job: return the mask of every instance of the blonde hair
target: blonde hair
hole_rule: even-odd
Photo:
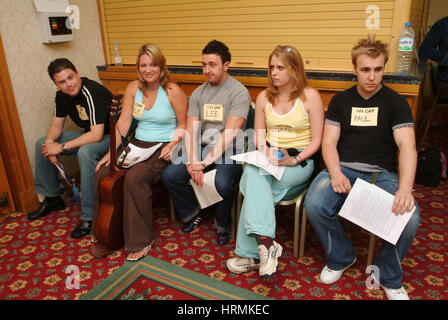
[[[357,44],[353,47],[351,52],[352,62],[354,66],[356,66],[357,58],[361,55],[365,54],[372,58],[376,58],[382,54],[385,56],[385,63],[387,63],[389,55],[388,44],[385,43],[379,40],[375,40],[375,35],[370,35],[369,33],[368,38],[364,39],[360,39]]]
[[[139,62],[141,55],[148,55],[156,66],[160,67],[160,83],[165,90],[167,90],[167,87],[172,81],[169,71],[166,64],[166,59],[161,50],[154,44],[149,43],[141,46],[138,53],[136,61],[136,65],[138,78],[138,83],[139,89],[143,91],[146,86],[146,82],[141,76],[139,70]]]
[[[275,56],[279,58],[285,66],[288,73],[293,80],[295,84],[294,89],[290,93],[290,100],[294,100],[301,96],[305,101],[304,90],[308,85],[308,82],[305,71],[302,56],[296,48],[292,46],[287,46],[277,45],[269,57],[268,64],[268,77],[269,83],[266,92],[266,96],[269,102],[273,105],[279,94],[278,88],[274,86],[272,79],[271,70],[270,66],[272,57]]]

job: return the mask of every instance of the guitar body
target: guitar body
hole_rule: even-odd
[[[114,249],[119,249],[124,245],[123,226],[123,186],[126,170],[117,167],[117,162],[115,138],[116,117],[121,109],[121,105],[122,95],[113,97],[110,114],[111,115],[110,124],[110,159],[111,173],[106,176],[101,180],[100,186],[101,204],[96,221],[95,232],[96,239],[108,247]]]
[[[115,172],[113,172],[102,179],[100,186],[101,200],[101,206],[97,218],[95,234],[97,239],[110,248],[117,249],[121,248],[124,244],[123,225],[123,187],[125,172],[124,168]]]

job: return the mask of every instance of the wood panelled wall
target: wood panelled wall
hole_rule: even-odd
[[[102,27],[105,57],[108,64],[113,64],[113,42],[118,41],[125,64],[134,64],[137,51],[142,44],[149,42],[155,43],[162,49],[170,65],[199,65],[201,61],[201,52],[206,43],[215,38],[227,44],[232,52],[232,66],[251,67],[266,67],[269,54],[277,44],[287,44],[296,46],[301,52],[307,69],[336,70],[351,70],[350,50],[358,40],[370,33],[391,45],[391,63],[387,66],[391,72],[395,69],[396,53],[396,37],[406,21],[410,19],[411,9],[416,17],[425,0],[357,0],[279,0],[275,1],[269,0],[97,0]],[[372,6],[378,7],[379,29],[367,29],[366,22],[373,12],[365,10]]]
[[[4,163],[4,168],[6,173],[7,183],[13,198],[13,205],[16,210],[27,213],[36,209],[39,204],[36,196],[34,193],[34,179],[27,152],[18,113],[6,58],[3,48],[2,40],[0,35],[0,112],[0,153]]]
[[[114,94],[124,94],[126,86],[132,81],[137,78],[136,70],[135,66],[123,66],[121,67],[109,66],[106,71],[99,71],[99,76],[103,84]],[[349,81],[325,80],[309,79],[309,85],[318,90],[321,96],[325,110],[326,110],[331,99],[335,93],[348,89],[356,83]],[[422,87],[418,84],[411,84],[389,83],[386,80],[385,84],[406,98],[411,108],[414,118],[418,121],[417,117],[419,105],[419,92]],[[196,87],[208,79],[202,74],[171,73],[172,78],[184,91],[187,95],[191,95]],[[248,89],[253,101],[255,101],[258,94],[267,87],[268,80],[264,77],[253,77],[233,76],[239,81]]]
[[[410,20],[412,24],[412,28],[415,30],[416,36],[416,48],[418,48],[423,40],[426,33],[425,27],[427,19],[430,0],[413,0],[411,10]]]

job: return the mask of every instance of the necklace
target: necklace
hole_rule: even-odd
[[[159,86],[155,87],[157,88],[153,88],[149,87],[146,83],[146,88],[152,91],[154,91],[158,90]]]

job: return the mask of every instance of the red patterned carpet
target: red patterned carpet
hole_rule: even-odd
[[[349,223],[344,223],[346,232],[355,245],[358,255],[358,262],[346,272],[340,281],[332,285],[321,284],[319,275],[324,263],[322,248],[312,228],[308,226],[304,258],[295,258],[292,254],[292,209],[278,209],[277,241],[284,247],[284,255],[280,259],[279,269],[274,279],[262,280],[256,272],[239,275],[230,274],[225,267],[225,261],[233,255],[234,241],[224,246],[216,245],[216,232],[211,220],[207,220],[196,230],[190,234],[182,234],[180,221],[171,223],[166,206],[168,202],[164,195],[156,196],[154,224],[160,241],[150,255],[154,257],[188,269],[279,300],[341,299],[348,300],[386,300],[383,290],[367,289],[365,272],[368,236],[357,227]],[[125,259],[124,248],[104,259],[96,259],[91,255],[89,238],[74,240],[70,238],[70,232],[79,223],[80,207],[70,202],[68,210],[48,215],[43,219],[31,222],[20,212],[0,220],[0,300],[52,299],[63,300],[78,299],[94,287],[123,264]],[[404,276],[403,283],[412,300],[437,300],[448,299],[448,183],[445,179],[436,189],[415,185],[415,197],[421,209],[422,222],[410,251],[403,262]],[[124,299],[182,299],[158,287],[151,287],[150,281],[141,280],[119,298]],[[446,146],[445,130],[443,135],[435,132],[429,141],[437,146]],[[75,288],[66,278],[79,269],[80,278],[79,289]]]
[[[225,261],[233,255],[234,241],[222,247],[215,243],[216,232],[210,219],[190,234],[181,233],[181,222],[171,223],[166,208],[159,205],[156,209],[155,226],[161,241],[153,251],[152,256],[205,275],[278,299],[290,300],[303,299],[386,299],[383,290],[366,289],[364,272],[368,242],[368,236],[350,223],[345,223],[348,236],[354,241],[358,254],[358,262],[346,272],[341,280],[331,286],[320,283],[319,274],[324,264],[322,249],[312,228],[308,226],[304,258],[294,258],[292,254],[292,222],[290,210],[279,210],[277,236],[285,250],[276,276],[269,280],[262,280],[256,272],[240,275],[230,274],[225,267]],[[29,222],[23,214],[12,215],[0,222],[0,299],[77,299],[95,286],[124,263],[125,253],[123,248],[105,259],[96,259],[91,255],[89,238],[74,240],[70,238],[70,232],[77,225],[79,217],[79,206],[71,203],[68,211],[48,215],[45,219]],[[421,208],[422,222],[411,250],[403,262],[404,284],[411,299],[435,300],[447,299],[448,268],[447,264],[448,234],[447,208],[448,200],[448,184],[445,180],[438,188],[416,187],[415,195]],[[169,294],[165,296],[160,292],[155,293],[144,281],[140,281],[123,295],[122,299],[174,299]],[[65,273],[70,265],[78,267],[80,274],[79,290],[66,285],[66,279],[73,271]]]

